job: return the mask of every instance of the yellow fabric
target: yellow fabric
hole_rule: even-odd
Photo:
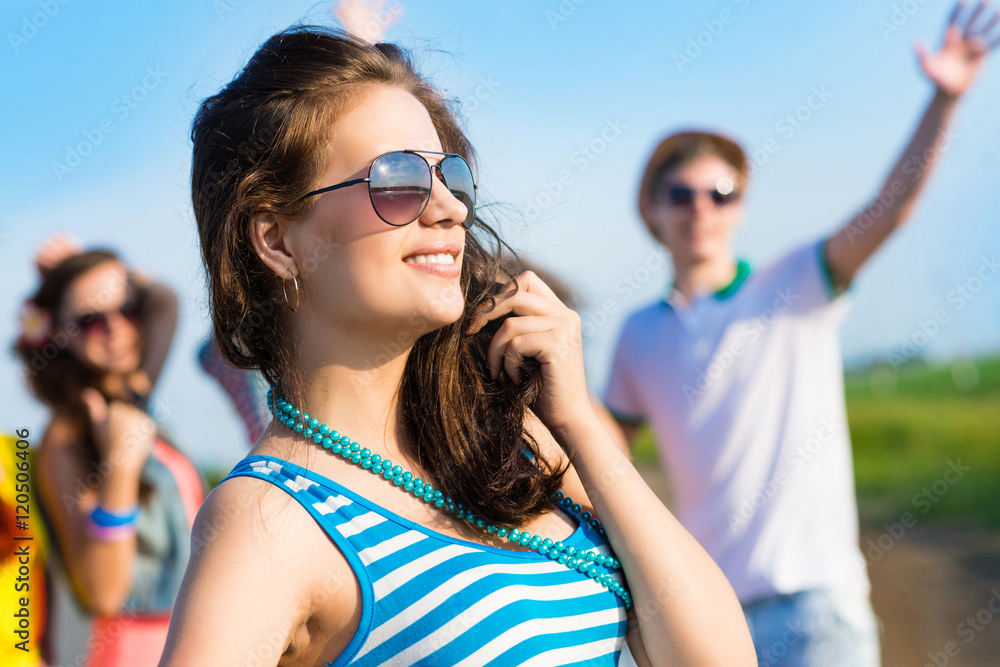
[[[8,547],[13,544],[13,555],[6,555],[10,548],[0,555],[0,606],[7,621],[0,624],[0,665],[7,667],[35,667],[40,663],[39,643],[43,634],[46,617],[44,581],[44,561],[46,544],[39,504],[35,494],[34,461],[33,450],[18,446],[19,438],[6,434],[0,434],[0,508],[6,519],[0,525],[4,542]],[[22,609],[27,611],[27,638],[19,634],[17,613]],[[27,485],[28,503],[18,503],[19,490],[22,494],[20,500],[24,500],[25,482],[18,482],[18,474],[26,472],[30,475]],[[20,432],[28,437],[19,441],[35,444],[31,433]],[[19,519],[25,522],[27,529],[16,523]],[[10,614],[15,614],[12,624]],[[28,604],[22,607],[22,600]]]

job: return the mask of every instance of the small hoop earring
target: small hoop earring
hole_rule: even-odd
[[[293,284],[295,288],[295,292],[296,300],[295,307],[292,307],[288,299],[286,289],[286,278],[282,278],[282,288],[284,299],[287,305],[292,312],[297,312],[299,304],[299,287],[297,281],[297,276],[293,275]]]

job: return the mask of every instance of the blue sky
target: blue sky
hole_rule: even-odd
[[[719,0],[697,3],[604,3],[593,0],[487,3],[448,1],[411,3],[386,38],[413,49],[424,72],[463,103],[467,127],[479,154],[482,198],[505,205],[505,233],[516,247],[575,286],[583,302],[589,382],[598,392],[605,381],[611,349],[625,313],[659,296],[669,281],[669,269],[639,223],[634,203],[637,180],[653,142],[672,129],[691,126],[719,129],[739,139],[752,154],[772,138],[772,152],[757,167],[736,249],[758,267],[846,221],[875,191],[908,138],[932,92],[917,66],[911,45],[920,36],[936,47],[952,4],[932,1],[811,3]],[[89,245],[112,245],[130,262],[170,284],[181,296],[182,321],[158,394],[171,409],[165,424],[195,459],[229,468],[245,450],[242,434],[220,392],[197,368],[193,351],[210,326],[189,194],[190,122],[199,102],[227,82],[266,36],[297,21],[333,23],[326,2],[235,0],[162,3],[95,3],[82,0],[6,0],[0,10],[4,139],[1,172],[0,254],[7,287],[0,296],[0,337],[12,342],[19,303],[37,286],[30,264],[35,247],[51,232],[68,229]],[[920,350],[930,358],[945,360],[1000,350],[1000,280],[987,280],[959,307],[952,294],[1000,251],[1000,136],[994,123],[1000,99],[1000,70],[991,62],[958,111],[954,135],[910,224],[879,253],[856,282],[853,307],[842,331],[847,361],[886,360],[943,307],[949,318]],[[27,395],[12,355],[0,357],[4,397],[0,427],[42,429],[46,411]],[[818,91],[811,111],[800,109]]]

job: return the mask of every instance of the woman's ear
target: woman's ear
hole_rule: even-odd
[[[263,263],[283,279],[292,278],[298,274],[295,258],[292,254],[287,242],[286,234],[288,227],[288,222],[271,212],[261,212],[252,219],[250,232],[251,242],[255,251],[261,259]]]

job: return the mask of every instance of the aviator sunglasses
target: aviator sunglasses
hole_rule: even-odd
[[[307,193],[302,199],[361,183],[367,183],[371,202],[376,214],[389,225],[400,226],[412,223],[421,216],[429,203],[432,186],[433,171],[437,170],[439,176],[452,195],[466,206],[468,213],[462,224],[466,229],[472,226],[475,216],[476,187],[471,169],[467,161],[459,154],[428,151],[419,151],[407,149],[385,153],[375,158],[369,169],[367,178],[351,180]],[[432,165],[420,153],[444,156],[440,163]]]
[[[740,194],[733,188],[730,182],[727,189],[726,184],[721,184],[712,189],[704,190],[699,190],[686,186],[680,185],[666,186],[661,189],[660,199],[668,201],[672,206],[691,206],[698,193],[703,193],[709,196],[716,206],[725,206],[736,200]]]

